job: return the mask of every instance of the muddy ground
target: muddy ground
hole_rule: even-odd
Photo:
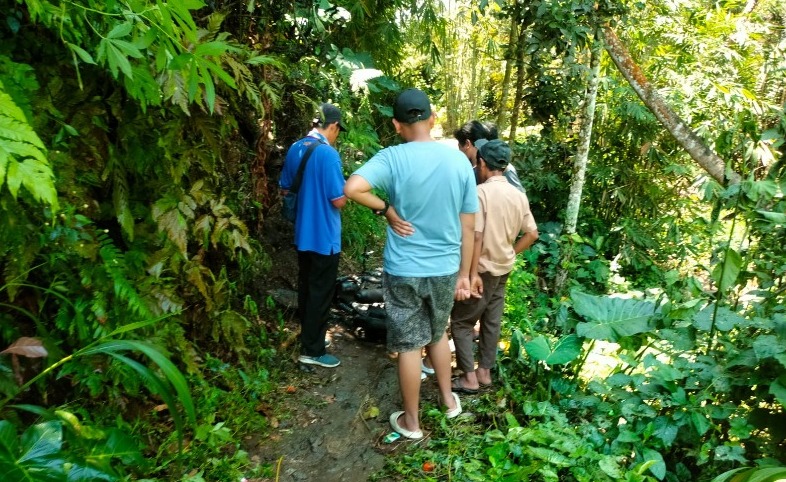
[[[340,324],[331,329],[332,345],[328,350],[341,359],[341,365],[333,369],[302,366],[293,362],[293,368],[297,373],[282,390],[291,392],[288,401],[289,418],[280,421],[272,436],[249,450],[250,455],[263,463],[272,464],[278,476],[272,479],[283,482],[318,481],[366,481],[372,473],[379,471],[385,464],[384,447],[380,447],[380,438],[390,431],[386,416],[397,408],[399,400],[395,363],[387,355],[383,346],[357,340]]]
[[[270,412],[280,414],[280,419],[271,421],[273,427],[271,437],[260,439],[248,437],[245,448],[254,462],[271,465],[275,474],[272,478],[248,480],[251,482],[276,481],[361,482],[382,469],[388,454],[411,449],[412,442],[383,443],[382,438],[391,431],[388,421],[389,414],[401,408],[395,359],[387,354],[383,342],[379,338],[364,340],[357,337],[351,320],[338,310],[333,310],[328,337],[332,340],[328,351],[341,359],[341,365],[334,369],[302,365],[297,362],[297,345],[295,334],[298,329],[294,314],[297,262],[294,249],[283,248],[273,256],[273,269],[265,290],[288,320],[287,329],[291,331],[292,345],[279,351],[288,358],[290,369],[280,382],[279,390],[285,407],[276,407]],[[436,383],[429,379],[422,384],[422,401],[437,401]],[[339,271],[344,274],[352,272],[355,267],[345,265],[343,261]]]

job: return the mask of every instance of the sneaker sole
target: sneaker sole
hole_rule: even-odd
[[[336,367],[340,365],[340,360],[338,363],[334,364],[326,364],[310,358],[299,358],[299,362],[305,364],[315,365],[328,368],[332,368]]]

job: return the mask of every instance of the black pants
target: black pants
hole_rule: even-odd
[[[340,253],[329,255],[323,255],[308,251],[298,251],[298,263],[299,267],[298,284],[298,312],[301,324],[301,330],[300,337],[302,354],[315,357],[325,354],[325,337],[330,306],[334,295]]]

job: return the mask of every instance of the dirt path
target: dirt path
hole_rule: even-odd
[[[293,363],[293,376],[289,386],[282,387],[289,395],[286,399],[291,418],[280,421],[271,437],[248,449],[253,460],[271,464],[277,472],[277,478],[257,480],[340,482],[368,481],[369,475],[383,468],[385,457],[376,447],[381,437],[390,431],[386,416],[398,408],[399,398],[395,363],[388,356],[383,345],[357,340],[342,324],[331,326],[332,345],[328,350],[341,360],[341,365],[334,369],[307,366]]]

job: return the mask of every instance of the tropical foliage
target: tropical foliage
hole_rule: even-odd
[[[265,304],[271,253],[288,245],[289,229],[278,217],[277,174],[284,148],[305,132],[316,102],[328,99],[343,108],[349,128],[339,147],[348,174],[382,146],[395,142],[389,103],[400,86],[417,85],[432,94],[446,136],[471,117],[493,120],[515,149],[515,160],[539,222],[541,239],[511,274],[505,319],[507,346],[499,366],[500,390],[483,397],[476,422],[451,424],[430,413],[439,430],[429,446],[391,460],[386,475],[423,480],[445,476],[460,480],[768,480],[782,475],[786,393],[785,249],[786,40],[783,2],[415,1],[209,2],[0,0],[0,348],[0,472],[15,480],[113,480],[132,477],[227,480],[256,471],[236,437],[250,426],[267,428],[265,417],[249,405],[269,395],[283,319]],[[561,230],[576,155],[593,47],[609,47],[603,29],[613,29],[637,64],[628,67],[646,81],[706,150],[724,161],[730,183],[711,178],[683,149],[686,142],[661,127],[661,117],[643,102],[607,54],[601,54],[596,112],[576,233]],[[354,205],[345,212],[344,245],[350,264],[384,239],[380,220]],[[411,473],[412,461],[445,460],[434,474]]]

